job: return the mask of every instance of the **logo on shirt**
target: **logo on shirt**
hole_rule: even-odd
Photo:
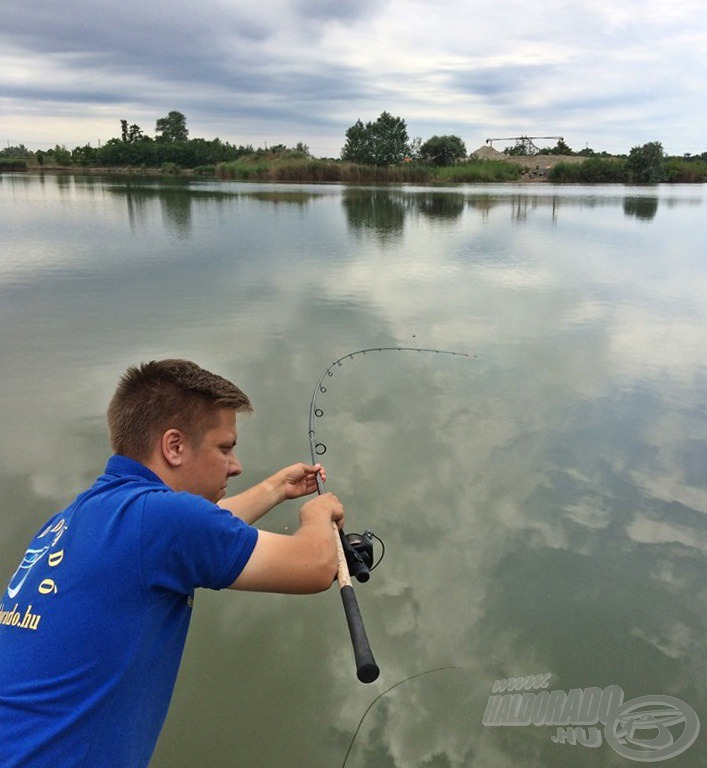
[[[55,550],[55,547],[68,528],[65,517],[58,521],[50,523],[36,538],[32,547],[28,548],[20,564],[10,580],[7,590],[8,597],[12,600],[20,593],[28,577],[36,565],[46,557],[46,564],[49,569],[56,568],[64,559],[64,549]],[[14,607],[9,610],[5,609],[4,604],[0,604],[0,625],[14,626],[19,628],[36,630],[42,615],[31,613],[32,605],[28,605],[23,614],[19,607],[19,603],[15,603]],[[58,588],[53,575],[43,579],[36,588],[36,592],[42,595],[57,594]],[[42,540],[46,540],[45,546],[36,546]],[[49,539],[52,534],[53,538]]]
[[[40,549],[28,549],[25,554],[23,559],[15,573],[11,579],[7,589],[8,596],[12,599],[19,593],[33,566],[44,556],[49,549],[48,545]]]

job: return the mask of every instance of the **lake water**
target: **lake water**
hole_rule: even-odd
[[[316,440],[324,444],[329,488],[345,502],[348,531],[372,530],[386,542],[386,556],[368,583],[354,587],[382,676],[370,686],[357,682],[338,590],[307,597],[200,592],[170,713],[152,767],[334,768],[346,767],[515,768],[626,766],[651,758],[677,768],[707,765],[707,195],[704,186],[649,187],[460,186],[449,189],[245,184],[61,176],[3,175],[0,179],[0,499],[0,580],[6,584],[38,525],[102,472],[109,450],[103,414],[118,377],[130,363],[170,356],[187,357],[236,381],[252,398],[257,412],[239,422],[239,454],[245,473],[230,484],[233,492],[296,460],[309,460],[308,407],[317,381],[332,362],[343,357],[317,398]],[[296,528],[298,504],[274,510],[264,527],[283,532]],[[470,357],[394,351],[346,354],[379,347],[424,347],[463,352]]]

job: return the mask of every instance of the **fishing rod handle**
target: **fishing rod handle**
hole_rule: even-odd
[[[342,534],[335,522],[332,522],[332,526],[335,534],[337,554],[337,577],[340,588],[347,586],[351,586],[351,578],[342,542]]]
[[[363,623],[353,587],[349,584],[341,587],[340,592],[350,634],[355,659],[357,678],[363,683],[372,683],[378,678],[380,671],[375,661]]]
[[[339,531],[335,523],[332,523],[336,535],[338,566],[337,578],[339,583],[341,596],[353,649],[358,679],[364,683],[371,683],[377,679],[380,671],[375,661],[365,629],[351,580],[343,548]]]

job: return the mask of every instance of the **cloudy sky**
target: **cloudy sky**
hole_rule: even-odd
[[[359,118],[373,121],[384,109],[406,120],[410,137],[459,134],[471,152],[491,137],[562,136],[575,151],[586,147],[620,153],[647,141],[660,140],[669,154],[706,152],[707,23],[702,0],[570,0],[474,2],[462,0],[212,0],[196,3],[183,0],[124,0],[113,4],[83,0],[4,0],[0,42],[0,146],[23,144],[33,150],[64,143],[69,148],[88,143],[94,145],[120,135],[121,118],[154,135],[155,121],[174,109],[186,114],[190,135],[258,146],[304,142],[316,156],[339,156],[347,128]]]

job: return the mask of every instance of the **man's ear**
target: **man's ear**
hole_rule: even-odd
[[[181,466],[184,459],[186,441],[185,437],[181,431],[177,429],[171,428],[164,433],[162,437],[161,444],[162,454],[169,465],[173,467]]]

